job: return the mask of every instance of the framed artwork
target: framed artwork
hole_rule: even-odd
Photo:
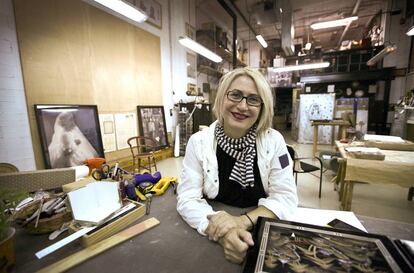
[[[246,261],[242,273],[258,272],[262,273],[285,272],[401,272],[409,272],[411,266],[403,256],[392,240],[385,236],[346,230],[272,219],[260,217],[255,232],[255,245],[247,254]]]
[[[160,149],[164,147],[168,147],[169,146],[168,142],[164,110],[163,106],[137,106],[139,131],[141,136],[149,137],[157,141],[159,145],[156,149]]]
[[[136,6],[147,14],[148,18],[146,21],[147,22],[161,29],[162,27],[162,8],[161,4],[154,0],[136,0]]]
[[[61,168],[82,165],[84,160],[97,157],[104,157],[104,153],[98,116],[97,105],[44,105],[36,104],[34,107],[42,148],[46,168]]]

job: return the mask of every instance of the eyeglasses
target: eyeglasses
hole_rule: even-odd
[[[247,105],[257,107],[261,106],[261,105],[263,102],[260,96],[254,95],[247,96],[243,96],[243,93],[239,90],[232,90],[227,92],[227,98],[231,101],[240,103],[243,99],[247,99],[246,100]]]

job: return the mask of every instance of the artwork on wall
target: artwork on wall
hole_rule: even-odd
[[[122,149],[129,148],[129,146],[127,142],[128,139],[132,137],[137,136],[137,123],[136,114],[134,113],[118,113],[114,115],[115,117],[115,127],[117,147],[118,150]]]
[[[96,157],[104,157],[104,153],[98,117],[97,105],[34,105],[35,112],[37,121],[46,168],[61,168],[82,165],[84,160]]]
[[[334,110],[335,94],[301,94],[300,99],[298,119],[299,119],[298,126],[298,143],[313,143],[313,128],[311,125],[312,120],[333,120]],[[319,126],[318,131],[318,144],[328,144],[331,142],[332,130],[331,126]]]
[[[137,106],[137,109],[139,121],[139,127],[140,135],[143,136],[152,138],[158,142],[159,146],[155,148],[159,149],[165,147],[169,145],[168,143],[166,126],[164,110],[163,106]]]
[[[100,129],[102,134],[102,138],[104,150],[106,152],[116,151],[116,145],[115,126],[114,115],[112,114],[99,114]]]
[[[146,21],[147,22],[161,29],[162,27],[162,8],[161,4],[154,0],[136,0],[136,6],[147,14],[148,18]]]

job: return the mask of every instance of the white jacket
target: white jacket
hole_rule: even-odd
[[[183,162],[183,167],[180,181],[177,188],[177,210],[182,217],[192,228],[196,228],[200,234],[205,235],[204,232],[208,225],[207,215],[215,213],[212,208],[203,197],[205,194],[209,199],[213,199],[217,196],[219,189],[218,166],[216,154],[216,148],[217,144],[214,132],[217,121],[207,128],[191,136],[188,142],[185,156]],[[267,198],[263,198],[259,199],[258,206],[263,206],[270,210],[280,219],[285,219],[295,211],[298,203],[296,188],[293,177],[292,162],[287,150],[285,141],[280,133],[273,129],[267,129],[264,133],[259,136],[256,143],[257,149],[258,165],[263,185]],[[288,155],[289,165],[282,169],[279,156]]]

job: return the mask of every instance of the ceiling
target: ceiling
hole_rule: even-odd
[[[386,11],[388,6],[388,0],[359,0],[359,7],[355,7],[358,0],[240,0],[225,0],[226,4],[231,7],[234,5],[243,15],[253,28],[249,28],[238,12],[237,24],[237,38],[244,41],[255,40],[255,36],[251,29],[257,33],[262,35],[269,44],[268,50],[276,54],[281,51],[280,47],[281,31],[282,26],[280,16],[279,7],[283,1],[287,1],[291,6],[293,22],[295,32],[294,39],[294,44],[301,44],[304,46],[309,40],[314,47],[321,47],[323,51],[339,49],[340,40],[360,40],[367,31],[368,26],[376,14]],[[201,28],[201,23],[210,21],[215,23],[228,33],[232,33],[232,18],[223,8],[217,0],[196,0],[197,22],[197,29]],[[351,16],[354,10],[359,19],[353,22],[342,38],[345,27],[339,27],[322,30],[312,30],[309,26],[313,23],[339,19]]]

